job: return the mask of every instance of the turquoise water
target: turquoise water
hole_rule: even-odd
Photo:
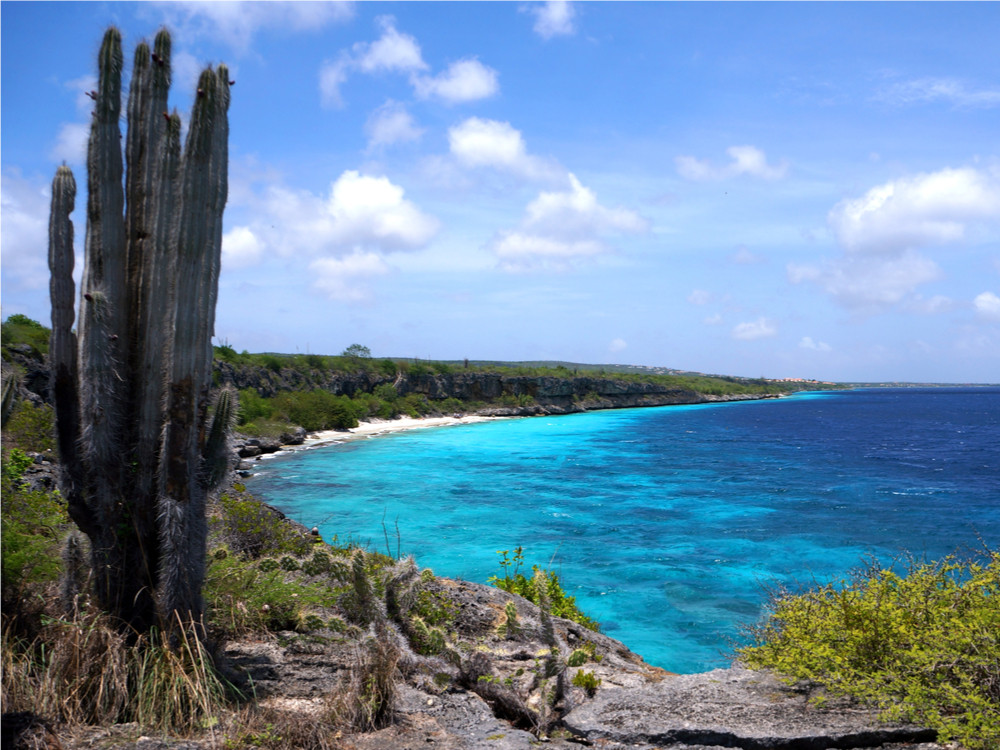
[[[726,664],[740,625],[758,619],[764,597],[761,584],[806,584],[845,575],[870,553],[888,562],[904,550],[931,558],[1000,541],[1000,388],[871,390],[801,395],[786,399],[727,404],[621,410],[501,421],[400,433],[304,452],[254,465],[261,472],[247,483],[250,490],[308,526],[318,525],[325,538],[356,541],[385,552],[384,521],[392,554],[399,548],[439,574],[482,582],[499,571],[497,550],[524,546],[526,560],[559,571],[567,589],[604,630],[652,663],[677,672],[697,672]]]

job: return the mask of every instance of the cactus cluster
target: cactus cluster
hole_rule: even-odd
[[[120,31],[111,27],[105,34],[98,57],[99,74],[87,154],[87,225],[77,327],[74,333],[73,226],[70,219],[77,187],[70,168],[60,166],[53,181],[49,236],[52,318],[50,349],[58,441],[62,465],[61,489],[71,517],[90,540],[92,577],[97,603],[136,631],[201,619],[206,537],[205,505],[208,494],[227,472],[227,440],[236,412],[235,393],[224,391],[211,399],[212,338],[220,267],[223,210],[227,199],[229,75],[224,65],[202,71],[182,153],[180,116],[166,111],[170,79],[171,39],[166,29],[157,33],[152,50],[146,42],[137,44],[126,106],[127,132],[123,142],[120,128],[123,58]]]

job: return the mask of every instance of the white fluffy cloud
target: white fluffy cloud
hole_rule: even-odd
[[[343,54],[337,61],[324,61],[319,73],[319,85],[321,102],[324,107],[342,107],[344,103],[340,90],[342,85],[347,81],[351,65],[351,59]]]
[[[347,246],[371,246],[386,250],[403,250],[423,246],[436,232],[439,225],[437,220],[423,213],[411,202],[404,198],[404,190],[385,177],[371,177],[348,169],[332,184],[329,197],[323,204],[319,213],[309,224],[320,245]]]
[[[568,0],[549,0],[543,3],[533,3],[526,9],[535,16],[533,30],[542,37],[546,39],[562,35],[572,35],[576,32],[575,22],[576,10]]]
[[[971,168],[960,168],[901,178],[872,188],[859,198],[843,200],[829,212],[829,224],[844,253],[841,257],[818,265],[789,265],[789,278],[794,283],[809,281],[817,283],[840,304],[860,312],[871,313],[902,303],[919,312],[939,312],[948,308],[947,299],[936,297],[928,302],[914,294],[919,286],[941,278],[943,273],[937,262],[918,251],[924,248],[938,249],[966,241],[980,228],[1000,225],[1000,183],[996,176]]]
[[[56,161],[65,162],[74,166],[85,165],[86,161],[87,146],[89,137],[89,125],[82,122],[76,123],[63,123],[60,127],[56,142],[50,153],[51,158]]]
[[[375,21],[382,30],[382,37],[371,43],[358,42],[353,47],[353,59],[355,67],[365,73],[388,72],[406,72],[426,70],[428,65],[423,61],[420,46],[413,36],[399,32],[395,27],[395,19],[390,16],[380,16]]]
[[[469,168],[490,167],[528,179],[552,179],[558,175],[564,174],[556,164],[528,153],[524,140],[520,132],[509,123],[472,117],[449,129],[448,134],[450,154],[461,165]]]
[[[350,292],[351,280],[363,281],[388,271],[387,254],[421,249],[434,237],[441,225],[437,219],[423,212],[405,196],[404,189],[383,176],[368,175],[348,169],[331,184],[328,194],[320,195],[272,184],[259,195],[241,188],[244,206],[252,211],[253,220],[229,229],[223,239],[224,258],[229,268],[246,267],[276,254],[296,264],[308,262],[314,286],[334,298],[351,302],[369,297],[370,292],[362,287]]]
[[[436,99],[452,104],[479,100],[495,95],[499,90],[499,74],[473,57],[458,60],[436,75],[428,73],[430,68],[423,59],[420,46],[415,37],[397,30],[393,16],[380,16],[376,21],[381,30],[381,36],[373,42],[360,42],[353,45],[349,51],[342,51],[335,60],[327,60],[322,64],[319,74],[319,86],[322,104],[327,107],[340,107],[345,104],[340,90],[352,73],[358,72],[366,74],[395,73],[407,75],[417,97],[424,99]]]
[[[788,166],[786,162],[776,165],[768,165],[765,152],[753,146],[733,146],[727,149],[727,153],[731,158],[731,162],[723,166],[716,166],[709,162],[699,160],[692,156],[679,156],[674,159],[678,173],[686,179],[697,181],[705,181],[722,180],[744,175],[770,180],[780,179],[786,175]]]
[[[612,353],[618,353],[623,351],[627,349],[628,345],[626,341],[620,338],[615,338],[617,339],[612,340],[609,346],[609,351]]]
[[[244,226],[238,226],[224,234],[222,240],[222,252],[223,266],[227,269],[236,268],[254,265],[260,261],[264,253],[264,244],[254,233],[250,227]]]
[[[344,258],[321,258],[312,262],[308,268],[315,274],[314,286],[332,299],[349,302],[361,302],[369,300],[372,295],[370,289],[365,282],[374,277],[389,273],[389,266],[377,253],[356,251]]]
[[[413,36],[399,32],[395,26],[395,19],[391,16],[379,16],[375,22],[381,30],[381,36],[373,42],[358,42],[353,45],[350,52],[341,52],[337,59],[325,61],[321,67],[319,76],[321,99],[324,106],[344,106],[340,89],[353,71],[369,74],[392,72],[414,74],[427,70],[428,66],[422,58],[420,46]]]
[[[777,335],[777,329],[775,324],[770,320],[764,317],[761,317],[754,321],[744,322],[739,324],[734,327],[731,334],[734,339],[750,341],[773,337]]]
[[[50,207],[51,191],[49,186],[24,179],[18,171],[5,169],[0,180],[0,232],[3,238],[3,270],[6,285],[11,279],[19,287],[31,289],[42,289],[47,285],[49,277],[47,256],[48,238],[48,219]],[[78,204],[80,199],[78,184]]]
[[[975,297],[973,303],[978,314],[985,319],[993,321],[1000,321],[1000,297],[991,292],[983,292]]]
[[[499,233],[490,247],[499,259],[501,268],[512,271],[520,271],[541,268],[565,269],[571,266],[573,261],[598,255],[608,251],[605,238],[611,235],[646,232],[649,227],[648,222],[634,211],[622,207],[608,208],[599,203],[594,192],[582,185],[574,175],[569,174],[569,190],[560,192],[543,192],[526,207],[525,215],[518,229]]]
[[[423,99],[436,98],[450,104],[474,101],[491,97],[499,91],[498,72],[473,58],[467,58],[453,63],[444,71],[436,76],[414,76],[413,83],[417,96]]]
[[[201,35],[223,40],[241,54],[249,48],[256,33],[261,29],[287,28],[296,31],[317,30],[329,24],[348,20],[353,14],[353,6],[347,2],[251,2],[244,0],[220,2],[210,0],[189,2],[171,1],[151,4],[156,6],[156,21],[163,22],[165,17],[168,26],[178,31],[177,36],[183,38],[194,35]]]
[[[923,246],[955,243],[964,239],[970,226],[979,221],[1000,221],[1000,185],[995,178],[971,168],[948,169],[889,182],[871,189],[860,198],[842,201],[830,212],[829,222],[842,246],[850,253],[892,253]]]
[[[889,257],[851,257],[839,259],[820,265],[789,265],[789,278],[792,283],[807,281],[816,282],[840,304],[863,313],[872,313],[901,302],[909,294],[920,285],[940,278],[942,272],[935,262],[911,250],[898,255]]]
[[[389,100],[375,111],[369,118],[365,127],[365,132],[368,137],[369,148],[374,148],[388,146],[396,143],[418,141],[422,135],[424,131],[417,126],[404,104]]]

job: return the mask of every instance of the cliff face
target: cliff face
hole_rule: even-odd
[[[569,413],[593,409],[686,404],[762,398],[754,395],[712,396],[698,393],[692,390],[655,384],[589,376],[566,377],[506,375],[486,372],[468,372],[444,374],[399,374],[395,376],[376,372],[334,373],[312,370],[307,373],[285,367],[277,372],[263,367],[235,366],[225,361],[216,361],[216,371],[219,383],[229,384],[239,389],[253,388],[262,396],[271,397],[284,390],[308,390],[320,388],[335,394],[352,396],[373,391],[379,384],[393,385],[400,396],[415,394],[426,396],[431,402],[452,399],[463,401],[494,403],[502,400],[532,402],[528,405],[487,406],[479,413],[496,416],[527,415],[549,413]]]

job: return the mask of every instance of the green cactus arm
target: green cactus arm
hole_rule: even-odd
[[[48,261],[50,269],[50,296],[52,312],[52,328],[49,357],[61,469],[60,474],[60,489],[67,502],[69,514],[81,529],[90,534],[95,528],[96,520],[85,500],[84,475],[80,450],[81,427],[78,394],[78,379],[77,338],[73,331],[75,286],[73,278],[74,258],[74,232],[70,215],[75,207],[76,183],[72,171],[65,165],[59,167],[53,181],[50,216]]]
[[[83,449],[92,468],[90,474],[99,506],[108,506],[115,503],[120,492],[122,468],[119,432],[126,382],[122,376],[125,308],[125,237],[123,215],[122,163],[119,121],[121,105],[121,72],[123,62],[120,33],[113,27],[106,32],[99,55],[99,81],[87,155],[88,185],[86,256],[81,292],[79,330],[80,370]]]
[[[211,423],[202,453],[201,483],[204,489],[210,492],[217,488],[226,477],[231,464],[231,453],[230,438],[235,427],[238,414],[238,395],[236,390],[230,387],[224,387],[217,392],[214,400]]]

